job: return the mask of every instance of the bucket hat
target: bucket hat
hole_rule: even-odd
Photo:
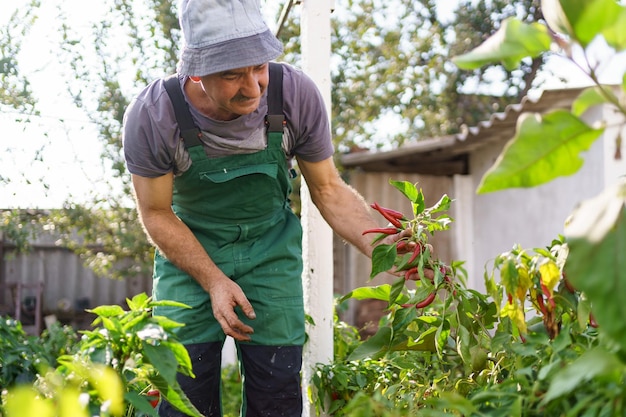
[[[238,68],[260,65],[275,59],[283,53],[283,45],[271,32],[263,18],[258,0],[181,0],[179,4],[179,18],[184,40],[183,48],[178,67],[179,74],[190,76],[202,76]]]

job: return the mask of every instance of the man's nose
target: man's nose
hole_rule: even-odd
[[[253,73],[244,77],[242,85],[240,89],[240,94],[244,96],[254,98],[260,96],[262,88],[259,77],[255,76]]]

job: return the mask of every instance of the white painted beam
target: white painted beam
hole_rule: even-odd
[[[303,246],[304,265],[303,278],[305,309],[315,322],[314,326],[307,325],[308,341],[304,348],[303,369],[303,392],[305,403],[303,417],[316,415],[313,407],[308,401],[309,382],[313,374],[312,370],[317,363],[329,363],[333,356],[333,233],[311,201],[310,194],[305,182],[302,180],[301,198],[302,202]],[[331,0],[302,0],[301,5],[301,26],[302,70],[310,76],[317,85],[325,101],[328,115],[331,111],[330,82],[331,24],[330,26]]]

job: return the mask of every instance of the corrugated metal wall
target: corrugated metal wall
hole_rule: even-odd
[[[451,177],[435,176],[427,176],[415,174],[351,171],[349,179],[350,185],[360,192],[369,205],[375,201],[382,206],[391,208],[407,213],[411,213],[411,205],[405,196],[388,183],[390,179],[397,181],[407,181],[413,183],[418,183],[418,188],[422,188],[428,207],[434,204],[445,194],[454,199],[453,181]],[[394,282],[398,277],[388,274],[381,274],[370,281],[371,261],[350,245],[344,244],[340,238],[335,237],[335,294],[343,295],[356,288],[367,285],[377,285]],[[363,302],[351,302],[348,311],[342,314],[342,319],[360,328],[367,325],[369,321],[378,320],[384,306],[377,302],[365,301]],[[451,262],[455,257],[451,231],[437,232],[430,240],[434,248],[436,257],[446,262]],[[380,219],[380,225],[385,226],[387,222],[373,210],[375,216]],[[454,202],[449,213],[454,219]]]
[[[5,257],[2,263],[3,267],[0,276],[0,281],[3,293],[0,298],[0,305],[4,313],[14,311],[15,305],[14,295],[8,286],[13,283],[32,284],[43,283],[43,301],[42,310],[44,316],[53,314],[83,328],[86,321],[90,322],[93,317],[84,317],[84,309],[104,305],[117,304],[127,308],[125,299],[142,292],[151,293],[152,280],[150,276],[135,277],[119,280],[97,276],[83,264],[82,259],[69,250],[51,244],[44,237],[32,244],[33,250],[27,254],[12,254],[10,250],[5,250]],[[20,303],[25,304],[37,294],[35,288],[26,288],[22,290]],[[23,319],[27,325],[29,314]],[[82,318],[83,322],[73,322]]]

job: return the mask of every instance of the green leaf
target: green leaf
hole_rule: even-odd
[[[612,40],[617,36],[616,31],[623,31],[623,25],[620,29],[616,24],[619,20],[624,7],[619,5],[615,0],[542,0],[542,11],[549,26],[554,30],[574,39],[584,47],[587,47],[596,36],[607,32]]]
[[[142,310],[148,308],[149,300],[150,302],[150,297],[145,293],[140,293],[136,295],[131,299],[127,299],[126,301],[129,307],[132,311]]]
[[[157,410],[153,408],[148,399],[146,395],[141,395],[135,391],[132,391],[125,393],[124,398],[127,402],[133,405],[136,409],[149,416],[154,417],[158,417]]]
[[[583,159],[578,155],[583,151],[588,150],[591,145],[602,133],[604,129],[595,129],[590,127],[581,120],[566,110],[556,110],[542,116],[536,113],[526,113],[520,116],[515,137],[508,142],[498,159],[482,179],[477,192],[484,193],[510,188],[521,187],[532,187],[546,183],[560,176],[570,175],[578,171],[583,164]]]
[[[380,300],[389,301],[390,295],[391,286],[388,284],[384,284],[379,286],[375,286],[361,287],[351,291],[340,299],[341,302],[351,298],[358,300],[369,299],[376,299]]]
[[[470,400],[456,392],[440,392],[438,400],[437,398],[436,404],[443,409],[445,407],[446,409],[453,410],[461,415],[465,416],[476,415],[478,411],[474,405]]]
[[[190,416],[195,417],[204,417],[189,400],[180,387],[177,381],[173,384],[168,384],[161,375],[158,374],[150,377],[150,382],[160,391],[163,398],[164,398],[176,408]]]
[[[479,46],[468,53],[452,58],[453,63],[462,69],[471,70],[479,68],[489,64],[501,63],[507,70],[512,70],[518,67],[523,59],[527,57],[536,57],[545,52],[549,51],[551,43],[551,38],[546,27],[538,23],[527,24],[515,18],[505,19],[498,31]]]
[[[611,89],[600,86],[595,86],[585,89],[576,99],[572,105],[572,114],[579,117],[591,107],[611,102],[607,96],[612,97],[616,103],[617,102],[617,98]]]
[[[412,202],[416,201],[418,197],[418,192],[417,187],[413,184],[407,181],[401,181],[389,180],[390,184],[401,192]]]
[[[626,179],[623,178],[612,186],[608,187],[601,193],[595,197],[584,201],[578,205],[569,218],[564,233],[567,242],[569,246],[569,254],[567,262],[569,263],[573,254],[571,246],[571,240],[576,240],[581,239],[593,244],[601,244],[603,240],[607,239],[611,233],[615,233],[617,227],[620,226],[620,221],[624,214],[624,208],[626,204]]]
[[[403,301],[398,300],[398,298],[402,293],[405,287],[405,282],[404,277],[401,277],[393,283],[390,293],[388,301],[390,305],[395,302],[402,303]],[[402,298],[406,298],[405,294]]]
[[[616,49],[616,51],[621,51],[626,50],[626,6],[621,6],[621,11],[618,16],[616,20],[612,26],[606,27],[603,33],[605,39],[610,46]]]
[[[87,309],[86,311],[97,315],[101,317],[113,317],[122,315],[126,312],[121,306],[117,305],[103,305],[93,308],[95,309]]]
[[[565,273],[574,287],[583,292],[591,303],[594,316],[599,325],[599,330],[620,344],[622,349],[626,350],[626,321],[615,319],[619,317],[626,317],[626,305],[621,298],[621,294],[626,294],[626,225],[626,178],[619,183],[607,189],[599,196],[581,203],[570,217],[565,229],[565,236],[570,251],[565,267]]]
[[[163,306],[174,307],[190,309],[191,307],[188,305],[180,302],[169,300],[160,300],[158,301],[151,301],[150,305],[153,306]]]
[[[444,194],[437,203],[430,207],[428,211],[432,214],[435,213],[449,210],[452,200],[445,194]]]
[[[573,36],[573,29],[563,8],[561,5],[560,0],[541,0],[541,8],[543,16],[547,24],[553,31],[570,36]]]
[[[380,273],[385,272],[389,270],[393,267],[397,252],[395,245],[380,244],[373,249],[371,262],[372,264],[372,270],[369,278],[373,278]]]
[[[392,338],[392,330],[388,327],[380,327],[376,333],[358,346],[350,355],[348,359],[350,361],[371,358],[375,359],[377,358],[388,349]]]
[[[626,370],[623,364],[612,354],[599,347],[597,347],[584,353],[581,357],[554,375],[548,390],[541,403],[545,404],[563,395],[570,393],[585,381],[589,381],[598,376],[605,375]]]
[[[178,363],[174,354],[169,348],[168,346],[160,345],[155,346],[144,343],[143,346],[143,352],[149,363],[153,365],[168,384],[175,384],[176,380],[176,375],[178,367]]]
[[[413,339],[409,339],[399,344],[394,345],[393,348],[394,351],[402,351],[406,350],[417,351],[421,351],[436,352],[436,339],[437,335],[438,327],[430,327],[420,333],[418,337]]]
[[[183,327],[186,325],[183,323],[181,323],[170,319],[164,316],[160,316],[158,315],[156,316],[152,316],[151,319],[152,320],[157,324],[167,331],[171,330],[175,328]],[[188,306],[184,308],[189,308]]]
[[[436,346],[438,354],[443,358],[444,353],[444,349],[447,343],[448,343],[448,339],[450,334],[450,323],[447,319],[443,319],[441,323],[436,332]]]

